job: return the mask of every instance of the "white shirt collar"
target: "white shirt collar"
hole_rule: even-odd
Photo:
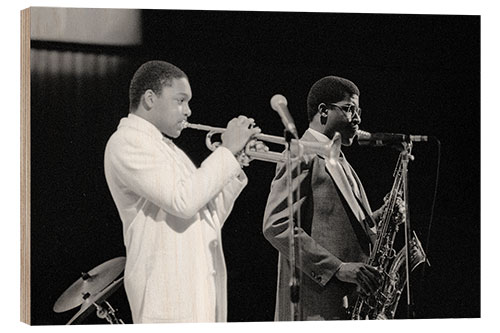
[[[311,134],[320,142],[328,142],[332,140],[327,137],[327,136],[320,132],[311,128],[308,128],[307,131]]]
[[[316,130],[309,127],[307,130],[310,134],[314,136],[319,142],[331,142],[332,140],[324,134]],[[343,158],[344,155],[343,154],[340,148],[341,144],[340,139],[339,141],[334,143],[334,144],[339,145],[338,149],[334,150],[339,152],[339,156],[333,156],[334,158],[338,157],[339,158]]]
[[[157,139],[161,140],[165,139],[163,135],[157,127],[145,119],[130,112],[126,118],[122,118],[117,128],[123,127],[122,126],[126,127],[130,127],[136,129],[140,131],[148,134]]]

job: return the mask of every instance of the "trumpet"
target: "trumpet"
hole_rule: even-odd
[[[339,154],[338,150],[341,145],[334,145],[335,141],[340,139],[340,134],[336,132],[333,140],[327,143],[301,141],[301,140],[292,139],[290,143],[290,151],[292,155],[292,161],[296,161],[305,155],[318,154],[326,158],[332,159]],[[272,151],[262,152],[251,150],[251,139],[246,145],[244,150],[245,154],[253,160],[257,160],[274,163],[281,163],[286,161],[287,157],[283,152],[274,152]],[[183,128],[187,128],[204,131],[207,131],[205,142],[208,149],[214,151],[222,142],[212,142],[212,136],[216,134],[222,134],[227,128],[214,127],[205,125],[189,123],[185,121],[182,124]],[[288,148],[288,143],[285,138],[282,137],[259,133],[253,136],[254,139],[264,142],[282,145]]]

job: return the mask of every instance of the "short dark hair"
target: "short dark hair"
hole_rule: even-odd
[[[359,88],[352,82],[350,80],[335,76],[326,76],[314,83],[309,91],[307,99],[307,109],[309,122],[311,121],[318,111],[318,105],[322,103],[328,104],[329,103],[335,103],[343,100],[346,96],[357,95],[359,96]]]
[[[139,106],[142,95],[149,89],[153,90],[156,94],[160,95],[164,86],[171,86],[173,79],[187,78],[187,76],[181,69],[170,63],[164,61],[152,60],[154,61],[149,61],[140,66],[135,73],[131,81],[129,88],[129,105],[130,111],[136,110]]]

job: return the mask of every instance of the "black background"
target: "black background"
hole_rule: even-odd
[[[300,133],[307,129],[306,98],[310,86],[322,76],[335,75],[349,78],[361,89],[360,102],[363,112],[361,128],[371,132],[398,132],[436,136],[441,141],[441,159],[438,188],[432,225],[428,235],[435,184],[438,153],[436,142],[416,143],[413,150],[414,159],[409,166],[411,217],[412,225],[427,250],[431,266],[416,271],[413,286],[416,318],[472,318],[480,316],[480,16],[378,14],[288,13],[145,10],[142,14],[144,43],[138,48],[118,50],[89,45],[34,43],[32,47],[65,50],[85,49],[95,52],[118,53],[128,59],[121,72],[105,78],[56,76],[43,78],[32,75],[31,166],[32,324],[65,324],[77,310],[54,314],[52,307],[59,296],[84,272],[112,258],[125,255],[120,220],[105,181],[103,169],[103,152],[107,140],[128,110],[128,83],[135,69],[145,60],[160,59],[174,63],[188,74],[193,92],[191,122],[223,127],[231,118],[241,114],[254,118],[265,134],[282,135],[280,117],[270,108],[269,101],[276,92],[285,96]],[[277,253],[263,238],[261,228],[264,209],[275,165],[255,160],[246,171],[250,182],[237,201],[223,231],[223,239],[228,272],[229,321],[269,321],[273,319],[276,276]],[[387,147],[372,148],[353,146],[343,150],[363,182],[373,208],[377,208],[392,185],[392,176],[398,153]],[[176,142],[198,164],[210,153],[204,145],[204,133],[186,130]],[[126,296],[122,288],[108,299],[126,322],[131,322]],[[92,315],[84,323],[104,323]],[[402,313],[405,304],[403,299],[399,304]]]

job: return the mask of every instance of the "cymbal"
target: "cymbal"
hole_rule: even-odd
[[[83,303],[79,311],[70,319],[66,325],[76,324],[80,324],[83,320],[96,310],[96,307],[91,305],[95,304],[100,305],[123,284],[123,276],[121,278],[115,281],[107,287],[97,294],[86,299]]]
[[[124,269],[126,257],[117,257],[103,263],[86,273],[82,273],[82,277],[72,284],[58,299],[54,305],[53,311],[58,312],[63,312],[74,308],[83,303],[87,299],[95,295],[101,291],[113,281]]]

